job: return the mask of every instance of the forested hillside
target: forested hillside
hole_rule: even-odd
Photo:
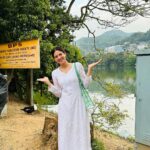
[[[95,39],[96,43],[96,47],[99,48],[104,48],[106,47],[115,45],[116,43],[117,42],[122,39],[122,40],[130,36],[133,33],[127,33],[120,30],[110,30],[112,31],[108,31],[99,36],[98,35]],[[84,38],[86,37],[82,38],[76,41],[76,45],[82,50],[85,52],[83,53],[87,53],[92,50],[94,51],[94,39],[95,38],[91,37]]]
[[[149,42],[150,40],[150,30],[148,30],[148,31],[144,33],[145,32],[138,32],[133,34],[129,37],[124,39],[117,42],[115,43],[118,44],[124,44],[125,42],[134,43],[145,42]]]
[[[150,30],[144,33],[144,32],[131,33],[127,33],[120,30],[111,30],[113,31],[108,31],[99,36],[98,35],[95,39],[95,44],[97,48],[104,48],[117,45],[123,45],[127,43],[132,44],[137,44],[141,42],[149,42],[150,40]],[[94,40],[91,36],[90,38],[82,38],[76,41],[76,45],[81,49],[84,54],[88,54],[87,53],[92,51],[93,52],[95,48],[94,47]]]

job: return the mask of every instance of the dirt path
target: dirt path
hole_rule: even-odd
[[[8,113],[7,117],[0,119],[0,150],[50,150],[50,146],[43,144],[41,135],[43,129],[45,116],[49,116],[51,114],[46,112],[42,111],[29,115],[20,110],[22,108],[26,105],[22,103],[21,102],[10,99],[10,100],[8,104]],[[133,148],[133,143],[130,143],[125,140],[115,136],[111,135],[106,132],[99,132],[95,134],[98,136],[97,137],[105,144],[106,150],[133,150],[130,148]]]
[[[48,148],[43,146],[42,142],[42,138],[41,135],[44,123],[45,115],[47,115],[43,112],[38,113],[38,112],[31,115],[29,115],[20,110],[22,108],[26,105],[24,104],[19,102],[15,102],[10,100],[8,104],[8,116],[1,119],[0,120],[0,150],[47,150]]]
[[[132,143],[124,139],[119,137],[112,134],[108,134],[108,132],[100,131],[102,132],[98,131],[100,132],[95,132],[95,136],[103,142],[105,146],[106,150],[133,150],[134,148],[134,143]]]

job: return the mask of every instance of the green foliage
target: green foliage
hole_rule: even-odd
[[[63,44],[67,51],[67,59],[71,62],[80,61],[78,62],[84,63],[85,62],[82,58],[82,56],[80,52],[79,48],[76,47],[76,46],[68,44],[65,45]]]
[[[130,142],[134,143],[135,142],[135,138],[131,136],[127,137],[127,140]]]
[[[68,13],[66,13],[66,9],[64,6],[65,1],[60,1],[38,0],[33,0],[31,1],[27,0],[26,2],[22,0],[12,0],[14,1],[6,0],[7,1],[2,0],[0,3],[0,22],[1,20],[0,29],[0,43],[22,40],[28,39],[39,38],[42,40],[47,40],[55,45],[65,42],[66,43],[70,43],[73,39],[74,38],[71,34],[74,30],[80,26],[78,23],[74,23],[74,22],[77,18],[78,17],[74,17]]]
[[[93,73],[93,78],[96,83],[96,88],[99,89],[101,88],[102,93],[105,95],[103,98],[99,99],[95,98],[95,103],[96,105],[94,110],[92,116],[93,123],[105,129],[115,129],[119,127],[122,123],[123,120],[128,116],[126,111],[124,111],[122,112],[119,108],[119,104],[121,103],[120,98],[122,98],[126,93],[125,89],[122,86],[122,85],[114,81],[104,81],[103,76],[106,77],[106,75],[104,71],[103,70],[105,67],[109,69],[110,71],[110,68],[116,68],[119,66],[125,66],[126,63],[130,64],[132,63],[128,61],[131,59],[131,61],[134,57],[134,55],[129,53],[124,53],[114,54],[110,53],[112,54],[103,54],[102,59],[103,57],[103,61],[100,70],[95,70],[94,75]],[[91,53],[86,56],[88,63],[90,63],[94,60],[98,58],[100,56],[96,53]],[[115,98],[114,101],[109,101],[108,97]],[[111,74],[110,77],[112,76]]]
[[[49,94],[49,96],[44,94],[45,95],[40,96],[42,95],[38,92],[34,92],[33,99],[34,99],[34,103],[38,104],[39,105],[51,105],[56,104],[56,102],[53,98],[53,96],[52,98]]]
[[[109,69],[114,68],[122,67],[133,66],[131,67],[135,66],[136,58],[136,57],[133,52],[121,52],[116,54],[114,53],[101,54],[101,57],[103,61],[102,60],[101,66],[108,68],[111,68]],[[89,53],[89,54],[85,56],[88,63],[92,62],[94,60],[98,60],[99,56],[98,53],[94,52],[96,53]]]
[[[4,8],[0,10],[0,17],[2,22],[7,21],[7,24],[5,24],[5,28],[2,27],[4,26],[0,26],[1,35],[0,36],[2,37],[0,41],[1,43],[15,41],[29,39],[37,38],[41,38],[42,37],[44,32],[47,25],[48,24],[47,19],[50,15],[50,10],[49,12],[50,6],[50,4],[48,0],[36,0],[28,1],[24,2],[23,0],[17,0],[9,1],[7,0],[6,2],[2,1],[1,4],[3,7]],[[1,15],[4,13],[5,13],[5,15]],[[7,10],[9,11],[4,11]]]
[[[92,114],[92,118],[94,125],[96,124],[100,127],[106,129],[115,129],[119,127],[122,123],[122,122],[125,118],[126,117],[128,116],[126,112],[127,111],[120,111],[119,106],[115,103],[117,102],[107,102],[106,99],[103,100],[95,102],[96,104],[95,109]]]
[[[92,142],[92,150],[105,150],[104,144],[96,139],[93,139]]]
[[[130,53],[128,52],[124,54],[124,66],[135,66],[136,60],[136,58],[135,53],[134,55],[131,51]]]
[[[14,28],[13,20],[15,20],[15,17],[13,15],[15,12],[14,6],[14,2],[9,0],[1,0],[0,3],[0,34],[1,32],[0,37],[0,43],[5,43],[7,41],[11,41],[13,37],[13,26]]]
[[[100,74],[96,74],[94,77],[94,80],[102,87],[104,96],[100,99],[96,99],[98,98],[94,97],[95,102],[95,106],[94,110],[92,114],[92,118],[94,125],[96,124],[102,128],[107,129],[115,129],[119,127],[122,123],[123,120],[128,116],[126,111],[122,111],[119,109],[119,105],[121,102],[120,98],[122,98],[125,94],[124,90],[122,89],[121,85],[117,84],[113,82],[105,82],[102,77],[98,75]],[[114,98],[114,100],[110,100],[110,96],[112,98]]]
[[[111,83],[105,83],[104,85],[103,83],[103,88],[106,90],[107,96],[112,97],[122,98],[125,94],[125,92],[124,92],[119,84]]]
[[[34,87],[35,91],[38,91],[39,87],[36,84],[36,79],[42,76],[47,76],[51,79],[51,72],[58,66],[54,62],[53,58],[51,57],[50,52],[54,46],[61,46],[66,49],[68,49],[68,60],[73,62],[78,60],[83,63],[82,57],[78,48],[69,44],[74,38],[71,34],[75,29],[79,27],[79,24],[72,22],[78,18],[73,16],[66,12],[66,8],[64,6],[65,1],[57,0],[58,1],[40,0],[31,0],[33,1],[27,0],[28,1],[20,0],[2,0],[0,3],[0,34],[0,43],[12,42],[13,41],[28,40],[38,38],[40,39],[40,55],[41,69],[34,69]],[[17,73],[18,78],[17,83],[17,92],[22,99],[26,99],[26,94],[25,96],[27,86],[26,85],[26,71],[18,70],[14,70],[14,77]],[[44,93],[47,93],[44,86]]]
[[[34,72],[34,76],[35,80],[39,77],[43,75],[46,76],[48,76],[51,80],[51,76],[50,75],[52,71],[55,67],[55,64],[53,59],[51,55],[50,54],[51,51],[54,46],[53,45],[53,44],[47,41],[43,40],[42,42],[41,40],[40,47],[40,59],[41,65],[40,69],[35,70]]]

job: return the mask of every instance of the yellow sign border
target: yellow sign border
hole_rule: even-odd
[[[39,39],[33,39],[31,40],[21,41],[8,43],[6,44],[0,44],[0,69],[18,69],[20,68],[25,69],[36,68],[40,68],[40,48]]]

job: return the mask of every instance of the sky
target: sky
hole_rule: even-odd
[[[138,17],[136,20],[129,24],[124,27],[120,27],[119,29],[125,32],[130,32],[128,33],[135,32],[145,32],[149,30],[150,28],[150,18]],[[91,30],[92,28],[92,31],[95,31],[95,35],[98,36],[107,31],[112,30],[112,28],[103,29],[103,27],[102,27],[97,23],[93,21],[88,21],[87,23]],[[79,15],[80,13],[80,9],[79,9],[82,5],[86,4],[87,0],[76,0],[72,8],[71,13],[74,15]],[[88,37],[88,33],[86,29],[81,29],[73,33],[74,36],[76,36],[75,40],[79,39],[83,37]],[[68,5],[70,1],[71,0],[66,0],[66,5]]]

